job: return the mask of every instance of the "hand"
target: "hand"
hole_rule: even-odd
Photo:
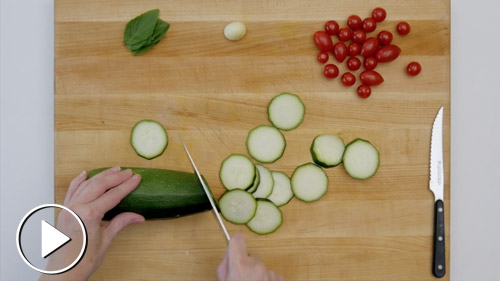
[[[264,281],[284,281],[285,279],[271,270],[267,269],[263,262],[260,261],[259,257],[253,254],[248,254],[245,239],[242,235],[234,235],[231,239],[224,258],[217,269],[217,274],[220,281],[247,281],[251,280]]]
[[[103,222],[102,218],[106,212],[116,206],[121,200],[138,186],[141,180],[140,174],[133,175],[130,169],[121,171],[119,167],[114,167],[100,173],[87,181],[87,172],[83,172],[71,182],[65,197],[64,205],[74,211],[82,220],[85,225],[88,235],[86,252],[82,260],[72,269],[63,274],[53,275],[42,275],[40,280],[87,280],[100,266],[114,238],[120,231],[133,224],[141,223],[145,220],[141,215],[133,213],[122,213],[113,218],[110,222]],[[57,270],[65,267],[77,257],[81,249],[82,241],[82,232],[80,226],[69,212],[62,210],[57,219],[57,229],[72,238],[71,242],[55,252],[49,257],[47,270]]]

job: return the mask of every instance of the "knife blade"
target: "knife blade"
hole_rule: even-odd
[[[446,272],[445,245],[444,202],[444,186],[443,141],[443,107],[441,107],[438,112],[433,123],[431,140],[430,159],[430,174],[429,189],[433,192],[435,200],[434,215],[434,232],[433,255],[433,264],[432,271],[434,275],[439,278],[443,277]]]
[[[205,183],[197,167],[181,137],[178,134],[178,137],[186,153],[194,171],[198,178],[207,196],[212,207],[212,211],[213,211],[226,238],[229,243],[230,237],[226,228],[217,210],[217,208],[214,201],[213,200],[212,195],[209,188]]]

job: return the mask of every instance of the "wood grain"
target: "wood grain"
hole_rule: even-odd
[[[111,165],[150,167],[192,171],[177,138],[171,137],[168,148],[161,157],[148,161],[137,156],[129,144],[130,129],[139,119],[159,120],[172,135],[180,133],[217,198],[224,190],[218,178],[219,164],[231,153],[246,153],[245,140],[249,130],[261,124],[268,124],[266,109],[268,101],[279,92],[288,91],[298,94],[306,105],[306,118],[298,129],[284,133],[288,144],[283,158],[267,167],[291,175],[296,166],[311,161],[308,149],[314,136],[324,133],[339,134],[347,142],[359,137],[370,140],[381,152],[381,165],[375,177],[364,181],[352,180],[340,166],[327,170],[330,182],[328,192],[320,201],[308,204],[295,199],[283,208],[284,222],[278,232],[260,237],[244,227],[227,223],[230,233],[245,233],[251,252],[259,255],[269,267],[281,273],[289,280],[435,280],[431,273],[433,221],[433,196],[428,189],[430,137],[432,122],[440,106],[445,105],[445,177],[449,179],[450,135],[449,0],[402,1],[345,1],[207,1],[55,0],[55,194],[57,203],[62,203],[68,184],[80,171]],[[215,269],[224,254],[225,241],[211,213],[207,212],[173,220],[150,221],[127,229],[116,238],[101,268],[93,275],[92,280],[216,280]],[[396,61],[376,67],[386,81],[374,88],[371,98],[363,101],[356,96],[354,87],[344,88],[338,79],[331,81],[324,78],[311,37],[328,19],[335,19],[343,26],[348,15],[357,14],[365,18],[376,5],[387,9],[388,17],[378,28],[393,31],[398,21],[407,20],[413,29],[406,37],[394,35],[394,43],[401,47],[403,53]],[[135,57],[122,45],[124,27],[128,20],[152,8],[160,8],[160,17],[172,25],[165,38],[147,54]],[[244,21],[249,32],[240,42],[228,42],[222,35],[223,26],[232,21]],[[450,196],[448,180],[445,187],[447,274],[443,280],[449,280]],[[404,71],[409,61],[420,61],[424,70],[418,77],[408,77]],[[341,73],[347,69],[341,64]]]

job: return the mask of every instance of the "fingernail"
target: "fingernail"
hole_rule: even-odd
[[[138,224],[143,222],[146,220],[143,218],[137,218],[133,220],[133,222],[134,224]]]
[[[116,166],[112,168],[112,171],[116,172],[121,170],[122,169],[118,166]]]
[[[135,180],[139,180],[140,179],[140,175],[138,174],[134,174],[132,178]]]
[[[81,172],[79,176],[79,177],[83,177],[86,173],[85,169],[84,171]]]

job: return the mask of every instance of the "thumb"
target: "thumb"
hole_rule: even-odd
[[[109,246],[116,235],[121,231],[129,226],[134,224],[138,224],[144,222],[144,217],[138,214],[130,212],[124,212],[114,217],[106,227],[105,229],[107,246]]]
[[[228,249],[229,267],[231,267],[232,262],[237,262],[243,258],[248,257],[247,247],[244,235],[236,234],[231,239],[229,243]]]

